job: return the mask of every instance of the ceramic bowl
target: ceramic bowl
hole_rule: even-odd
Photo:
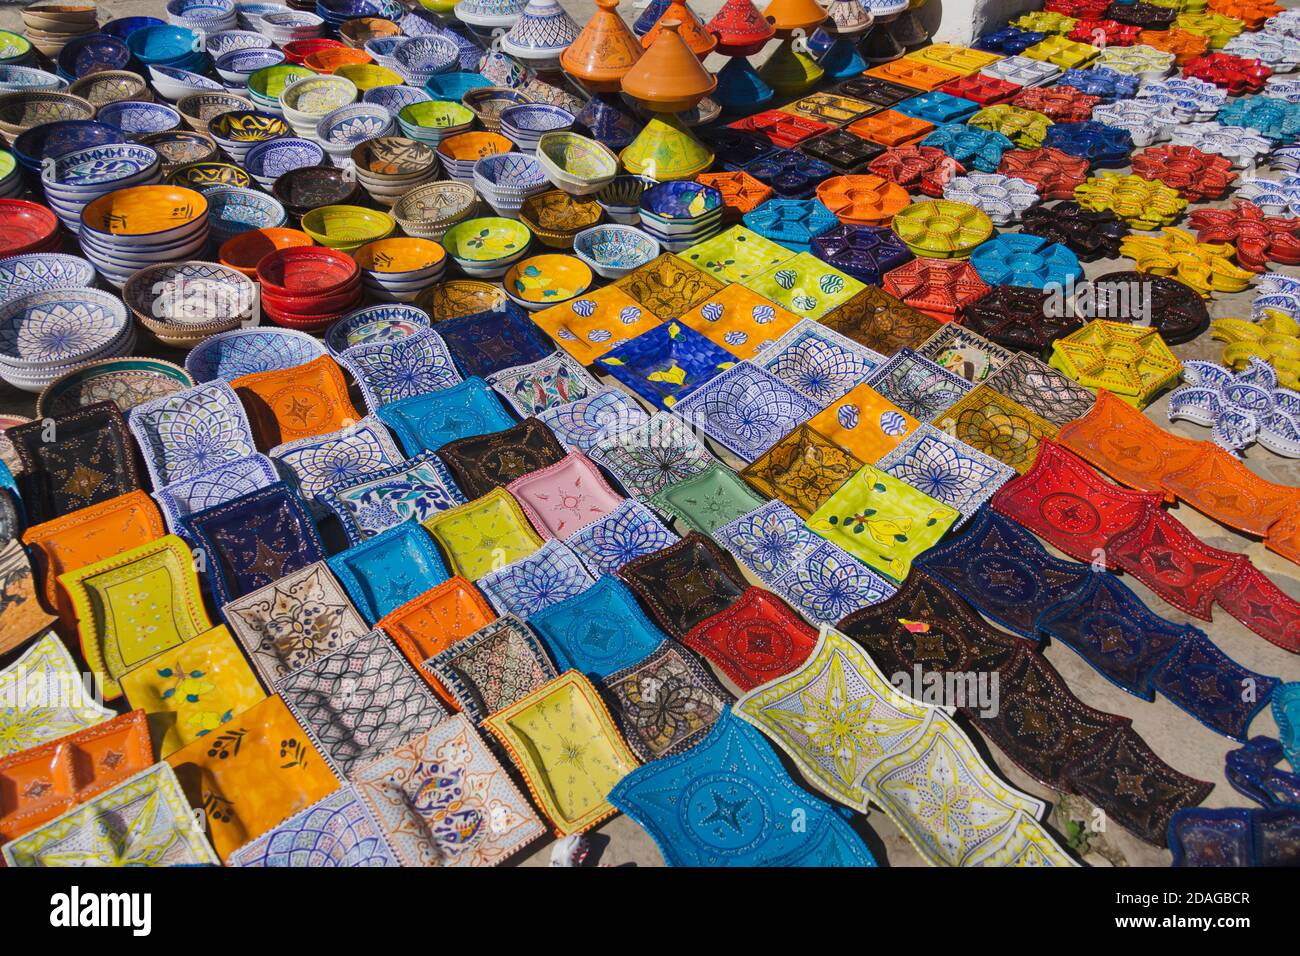
[[[122,143],[91,147],[63,155],[42,167],[42,184],[48,198],[64,201],[89,200],[115,188],[121,183],[155,172],[160,172],[160,158],[154,149],[136,144]]]
[[[203,49],[199,34],[188,28],[172,25],[156,25],[133,31],[127,37],[126,44],[132,55],[143,65],[175,65],[174,61],[188,60],[195,51]]]
[[[639,199],[640,216],[667,223],[679,223],[685,226],[721,214],[724,205],[721,193],[712,187],[691,181],[672,181],[658,184],[642,193]]]
[[[246,84],[250,77],[262,69],[276,66],[285,63],[285,55],[282,51],[271,48],[250,47],[233,50],[223,54],[215,60],[214,66],[217,72],[228,85],[239,86]]]
[[[100,359],[79,366],[61,375],[42,390],[36,402],[36,416],[40,418],[76,412],[85,406],[106,400],[113,400],[123,412],[146,400],[192,387],[197,383],[179,366],[161,359],[132,356],[133,357]]]
[[[311,37],[288,42],[280,46],[286,56],[286,62],[301,65],[308,56],[325,49],[337,48],[343,45],[340,41],[323,37]]]
[[[473,216],[478,206],[478,197],[473,188],[465,184],[441,181],[419,186],[404,195],[392,206],[392,212],[402,229],[408,236],[440,240],[451,226]]]
[[[344,43],[355,49],[364,49],[367,42],[373,40],[400,36],[400,27],[393,21],[376,17],[360,17],[345,22],[339,29],[340,37]]]
[[[406,136],[425,142],[435,147],[446,137],[468,130],[474,120],[474,114],[460,103],[430,100],[411,104],[403,108],[398,115],[398,124]]]
[[[218,250],[218,262],[251,277],[256,277],[256,266],[265,256],[278,249],[314,245],[312,238],[299,230],[280,227],[250,229],[224,241]]]
[[[610,220],[616,223],[633,224],[639,223],[640,197],[645,191],[657,185],[659,181],[648,176],[630,175],[618,175],[597,193],[595,197]]]
[[[407,38],[399,35],[387,37],[373,38],[367,41],[363,46],[364,51],[372,57],[373,62],[392,70],[397,71],[397,62],[394,55],[398,46]]]
[[[336,358],[342,358],[349,350],[358,346],[392,341],[420,334],[430,327],[430,318],[422,309],[403,305],[382,305],[369,307],[351,312],[329,328],[324,337],[326,349]]]
[[[99,32],[125,40],[132,33],[145,27],[166,25],[164,20],[151,16],[130,16],[113,19],[100,26]]]
[[[305,333],[273,328],[246,328],[218,334],[200,343],[187,355],[184,363],[186,372],[199,384],[219,379],[229,381],[247,374],[292,368],[310,361],[326,353],[320,341]]]
[[[405,81],[401,75],[392,69],[372,63],[366,64],[343,66],[336,70],[334,75],[344,77],[352,81],[363,92],[374,88],[397,85],[402,85]]]
[[[535,157],[524,153],[504,153],[485,157],[477,161],[474,168],[474,186],[479,193],[498,213],[512,218],[517,217],[520,207],[528,196],[545,191],[549,184],[540,164]]]
[[[379,281],[413,282],[439,275],[446,267],[446,252],[440,244],[431,240],[417,238],[401,237],[384,239],[369,243],[359,248],[353,255],[362,270],[363,282],[369,276]]]
[[[326,159],[325,150],[317,143],[310,140],[292,137],[283,137],[254,145],[246,154],[243,166],[263,189],[270,190],[281,175],[290,170],[323,164]]]
[[[93,201],[83,210],[81,228],[82,239],[99,240],[114,247],[158,246],[193,235],[206,225],[208,201],[201,193],[183,187],[151,185],[116,190]]]
[[[98,109],[106,104],[124,101],[147,101],[153,98],[148,84],[140,75],[128,70],[112,70],[93,73],[74,82],[68,88],[68,93],[84,98]]]
[[[364,50],[343,46],[329,48],[317,51],[307,56],[303,61],[302,65],[322,75],[333,74],[339,67],[368,64],[372,62],[372,56]]]
[[[326,114],[317,122],[315,137],[336,162],[349,157],[357,144],[389,135],[394,131],[396,125],[394,120],[382,106],[360,103],[343,107]]]
[[[11,143],[23,132],[39,125],[63,121],[91,120],[96,112],[95,107],[84,99],[64,93],[35,90],[23,90],[0,94],[0,131]]]
[[[87,287],[29,292],[0,305],[0,376],[7,369],[34,374],[59,365],[68,366],[101,357],[129,331],[129,317],[126,306],[113,294]]]
[[[157,151],[162,161],[164,174],[168,174],[183,165],[196,162],[215,160],[219,153],[218,144],[210,135],[193,130],[175,130],[141,136],[138,143],[149,146]]]
[[[425,87],[433,96],[435,100],[462,102],[466,94],[473,90],[492,86],[491,80],[477,72],[457,71],[436,75],[426,82]]]
[[[507,87],[493,85],[470,90],[463,95],[462,101],[476,116],[485,129],[495,132],[500,130],[500,112],[511,106],[530,104],[532,100],[526,93]]]
[[[290,129],[286,120],[261,111],[230,111],[216,116],[209,122],[209,133],[218,145],[237,163],[243,162],[250,148],[258,143],[289,135]]]
[[[59,75],[70,82],[100,71],[126,69],[131,61],[131,52],[126,43],[120,39],[103,34],[91,34],[75,38],[66,44],[57,56],[56,67]]]
[[[168,174],[165,183],[196,190],[202,192],[214,186],[234,186],[244,188],[254,188],[254,180],[243,168],[230,163],[212,162],[199,162],[185,165]]]
[[[517,144],[522,151],[529,152],[535,151],[539,139],[544,133],[570,130],[576,121],[574,114],[560,107],[542,103],[530,103],[504,108],[499,115],[501,132]]]
[[[9,257],[0,261],[0,301],[5,301],[30,292],[54,289],[89,287],[95,282],[95,271],[93,265],[83,258],[57,253],[33,253]]]
[[[57,251],[61,244],[59,233],[59,219],[55,212],[38,204],[18,199],[2,199],[0,203],[0,257]]]
[[[66,89],[68,85],[67,81],[53,73],[30,67],[14,65],[0,65],[0,91],[8,92],[25,90],[57,92]]]
[[[188,96],[200,93],[221,93],[224,89],[222,84],[192,71],[168,66],[149,66],[149,71],[152,85],[162,99],[175,102]]]
[[[511,265],[526,255],[532,239],[531,231],[519,221],[500,217],[486,217],[466,220],[453,225],[445,234],[442,241],[447,252],[465,274],[474,277],[494,278],[504,275]]]
[[[508,269],[503,280],[503,288],[512,301],[532,312],[569,301],[589,288],[593,280],[593,270],[578,257],[562,254],[546,254],[527,258],[517,262]]]
[[[123,101],[110,103],[101,107],[97,114],[97,121],[118,128],[129,138],[134,139],[145,135],[177,129],[182,125],[182,119],[178,111],[169,106],[157,103],[136,101]]]
[[[251,278],[232,268],[210,262],[190,261],[175,263],[161,263],[139,270],[123,286],[122,299],[143,325],[169,344],[185,343],[191,346],[207,336],[232,329],[251,318],[257,295],[256,285]]]
[[[278,65],[266,67],[251,74],[247,79],[247,90],[250,97],[264,109],[273,113],[279,109],[279,97],[288,87],[301,80],[313,77],[317,75],[305,66],[282,63]]]
[[[269,49],[274,45],[269,38],[255,31],[243,30],[230,30],[207,34],[205,38],[205,50],[215,60],[228,53],[244,49]]]
[[[437,170],[437,155],[433,149],[422,143],[408,138],[391,136],[373,139],[356,145],[350,155],[352,165],[358,175],[364,182],[380,184],[420,181]]]
[[[258,264],[256,275],[264,293],[284,298],[300,298],[311,295],[328,296],[359,282],[359,266],[349,255],[338,250],[315,246],[295,246],[275,250],[264,257]]]
[[[572,248],[575,236],[582,230],[595,225],[602,218],[603,212],[599,204],[589,198],[572,196],[560,190],[548,190],[528,197],[519,210],[519,217],[530,229],[538,240],[550,248],[567,250]]]
[[[122,131],[105,123],[89,120],[67,120],[43,124],[26,131],[12,141],[12,152],[19,164],[34,173],[43,167],[47,161],[82,149],[105,145],[122,144],[128,139]]]
[[[597,141],[571,132],[550,132],[542,135],[537,144],[536,157],[545,175],[556,187],[574,195],[590,195],[596,193],[613,180],[618,170],[620,160],[610,149]]]
[[[253,103],[245,97],[230,93],[213,91],[186,95],[176,102],[176,107],[184,122],[193,130],[207,133],[211,120],[225,112],[246,111],[256,111]]]
[[[299,218],[313,209],[328,205],[355,205],[363,198],[362,185],[346,171],[338,167],[321,164],[287,171],[278,178],[272,191],[274,196],[285,208],[291,216]]]
[[[320,76],[303,79],[286,88],[279,96],[279,103],[288,121],[296,127],[309,126],[313,129],[323,116],[355,102],[360,95],[354,83],[342,77],[332,76]]]
[[[302,216],[301,228],[320,245],[345,251],[351,251],[365,244],[388,236],[395,230],[396,224],[392,217],[384,213],[358,206],[336,205],[317,208]]]
[[[395,122],[397,115],[403,108],[414,103],[427,102],[433,99],[426,90],[402,85],[373,87],[362,94],[362,102],[384,108]]]
[[[660,254],[661,248],[659,242],[637,228],[620,224],[605,224],[582,230],[573,239],[573,253],[604,279],[618,279],[656,258]]]
[[[438,146],[438,157],[450,177],[458,182],[473,183],[474,164],[482,157],[512,151],[515,145],[508,139],[496,133],[477,131],[470,131],[445,138]]]
[[[233,236],[250,229],[279,227],[286,224],[288,217],[286,210],[276,199],[257,190],[232,186],[215,186],[207,189],[203,194],[209,201],[209,224],[212,236],[219,244]]]
[[[436,75],[454,71],[459,64],[460,52],[456,43],[444,35],[429,35],[405,38],[394,47],[392,55],[395,62],[394,68],[413,85],[423,85]]]

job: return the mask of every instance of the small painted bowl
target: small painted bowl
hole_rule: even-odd
[[[546,176],[557,187],[574,195],[588,195],[596,193],[613,180],[619,168],[619,159],[610,149],[597,141],[571,132],[550,132],[542,135],[537,143],[536,156]]]
[[[573,253],[604,279],[618,279],[658,257],[662,248],[657,241],[642,231],[632,226],[617,224],[603,224],[580,231],[573,239]]]
[[[96,72],[108,70],[125,70],[131,62],[131,52],[126,43],[117,38],[102,34],[92,34],[76,38],[64,45],[57,58],[56,67],[60,75],[70,81],[84,77]]]
[[[173,171],[166,179],[167,184],[190,188],[201,192],[211,187],[228,185],[244,188],[253,187],[253,179],[242,167],[233,164],[216,162],[201,162],[188,164]]]
[[[546,254],[523,259],[509,268],[503,280],[503,288],[511,300],[531,311],[535,311],[568,301],[586,291],[593,281],[593,270],[580,259],[573,256],[558,254]]]
[[[177,129],[182,125],[182,118],[179,112],[170,106],[158,103],[135,101],[111,102],[101,107],[97,114],[97,121],[118,128],[128,137],[134,139],[145,135]]]
[[[247,328],[214,335],[198,345],[185,357],[185,369],[196,382],[203,383],[219,379],[229,381],[247,374],[292,368],[310,361],[327,353],[318,339],[298,331],[269,328]]]
[[[382,277],[395,280],[414,280],[431,275],[445,267],[447,255],[444,248],[435,241],[418,238],[401,237],[384,239],[369,243],[361,247],[353,255],[363,272],[363,282],[367,272]]]
[[[433,98],[426,90],[402,85],[380,86],[368,89],[362,95],[363,102],[384,108],[394,120],[403,108],[414,103],[431,101]]]
[[[35,253],[11,257],[0,261],[0,301],[5,301],[30,292],[52,289],[91,287],[96,279],[93,265],[83,258],[57,253]]]
[[[636,175],[619,175],[597,192],[596,199],[611,221],[618,223],[635,224],[639,221],[640,198],[642,194],[660,182],[652,177]]]
[[[526,255],[532,238],[531,231],[521,222],[503,217],[485,217],[462,221],[449,228],[441,241],[448,254],[466,274],[475,277],[498,277],[504,274],[513,263]]]
[[[321,164],[294,169],[285,172],[275,181],[272,193],[291,215],[299,218],[313,209],[329,205],[355,205],[362,197],[362,185],[348,171],[338,167]]]
[[[77,367],[55,379],[37,396],[36,417],[56,416],[75,412],[88,405],[112,400],[124,414],[136,405],[194,386],[194,379],[180,367],[161,359],[134,356],[96,360]]]
[[[82,97],[98,108],[102,107],[106,104],[124,101],[146,101],[152,98],[149,85],[140,75],[128,70],[102,71],[81,78],[67,87],[70,94]]]
[[[360,91],[364,92],[374,88],[404,84],[406,79],[393,70],[372,63],[366,64],[347,65],[338,68],[333,75],[344,77],[352,81]]]
[[[320,245],[344,251],[352,251],[369,242],[385,238],[397,228],[394,219],[388,214],[358,206],[344,205],[332,205],[312,210],[302,217],[301,228]]]
[[[271,48],[245,48],[234,50],[224,54],[216,59],[214,66],[218,74],[230,85],[246,84],[251,76],[263,69],[280,65],[285,62],[285,55],[282,51]]]
[[[325,151],[317,142],[295,137],[282,137],[255,145],[246,154],[243,165],[264,189],[270,190],[279,177],[290,170],[320,165],[326,161]]]
[[[189,94],[176,102],[176,107],[183,120],[191,129],[201,132],[208,131],[211,120],[225,112],[246,111],[255,111],[254,104],[245,97],[223,92]]]
[[[357,346],[392,341],[418,334],[431,326],[429,316],[418,307],[403,305],[382,305],[366,307],[348,314],[329,328],[324,337],[325,346],[331,354],[337,358],[343,356],[348,350]]]
[[[231,186],[214,186],[202,193],[209,203],[209,221],[212,237],[220,243],[233,236],[251,229],[281,227],[287,222],[287,212],[277,200],[258,190]]]
[[[471,186],[461,183],[438,181],[419,186],[399,198],[392,208],[393,215],[408,236],[432,239],[440,241],[452,226],[471,217],[478,206],[478,196]]]
[[[462,102],[466,94],[473,90],[492,86],[491,80],[479,73],[458,71],[433,76],[424,86],[436,100],[445,100]]]
[[[395,130],[396,124],[391,115],[381,106],[362,103],[355,103],[327,113],[316,124],[316,139],[336,161],[348,157],[357,144],[389,135]]]
[[[219,248],[218,259],[222,264],[235,269],[251,277],[255,277],[258,263],[269,254],[279,249],[314,245],[312,238],[299,230],[279,227],[253,229],[239,234],[225,241]]]
[[[218,155],[218,144],[214,138],[201,132],[190,130],[173,130],[159,133],[150,134],[139,139],[140,144],[150,146],[158,152],[162,160],[165,175],[169,173],[180,166],[190,163],[214,160]]]
[[[133,187],[114,191],[93,201],[83,210],[81,230],[84,239],[101,239],[112,246],[161,246],[181,239],[196,231],[199,225],[206,222],[209,209],[208,200],[200,193],[182,187],[155,185]]]

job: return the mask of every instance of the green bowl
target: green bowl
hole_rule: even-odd
[[[258,70],[249,77],[247,87],[250,93],[257,94],[271,101],[277,101],[280,95],[289,85],[298,80],[318,75],[307,67],[291,64],[279,64]]]
[[[410,126],[437,129],[448,129],[468,125],[474,121],[476,115],[462,104],[446,101],[431,100],[409,104],[398,113],[399,120]]]
[[[370,242],[385,238],[395,231],[396,221],[386,213],[362,207],[347,205],[329,205],[311,210],[302,217],[301,229],[320,245],[344,251],[352,251]]]
[[[531,231],[522,222],[499,217],[484,217],[465,220],[451,227],[443,237],[442,243],[448,254],[458,260],[480,263],[488,263],[516,255],[528,247],[532,237]]]

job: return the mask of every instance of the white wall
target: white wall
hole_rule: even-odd
[[[948,42],[960,45],[969,45],[978,35],[1004,26],[1006,22],[1022,13],[1041,8],[1041,4],[1032,0],[930,0],[917,12],[923,24],[932,33],[935,42]]]

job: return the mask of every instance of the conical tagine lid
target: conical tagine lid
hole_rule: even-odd
[[[772,0],[764,10],[763,14],[776,31],[780,32],[801,29],[808,32],[827,19],[827,12],[814,0]]]
[[[654,27],[641,38],[642,47],[649,48],[658,37],[665,22],[676,19],[680,24],[678,32],[687,45],[696,56],[702,59],[717,46],[717,39],[705,27],[703,23],[687,5],[685,0],[673,0]]]
[[[560,62],[563,69],[593,91],[615,91],[619,89],[619,80],[642,55],[642,46],[617,12],[618,0],[596,0],[597,10],[573,43],[561,55]]]
[[[874,15],[861,0],[832,0],[827,10],[829,19],[823,28],[829,33],[844,35],[858,34],[870,28],[874,21]]]
[[[752,0],[728,0],[707,24],[707,29],[717,37],[720,46],[727,48],[741,48],[764,44],[775,36],[775,30],[754,5]]]
[[[673,20],[661,21],[661,29],[655,41],[645,52],[640,59],[622,78],[621,85],[623,92],[659,112],[681,112],[690,109],[715,88],[717,79],[707,72],[679,34],[680,22]]]

